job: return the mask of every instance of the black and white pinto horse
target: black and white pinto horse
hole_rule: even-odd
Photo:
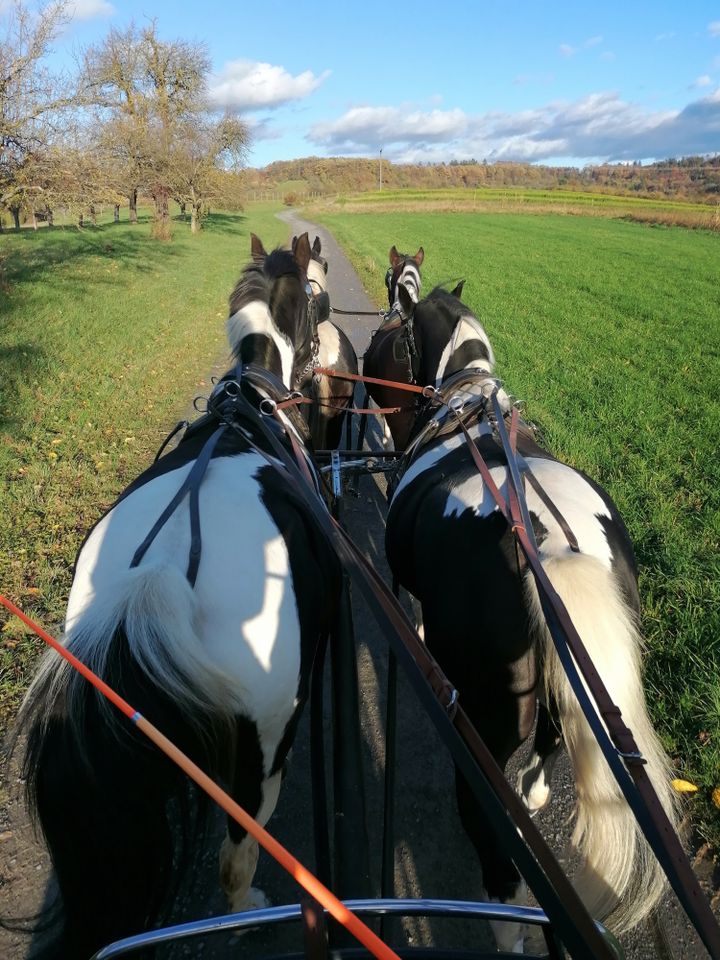
[[[231,297],[227,332],[238,365],[217,384],[206,414],[188,429],[179,445],[138,478],[94,527],[79,552],[66,618],[65,644],[224,787],[249,813],[265,824],[276,805],[283,767],[307,692],[309,670],[318,641],[333,625],[332,599],[340,588],[336,562],[288,476],[269,462],[277,454],[267,430],[284,446],[291,430],[301,445],[307,439],[304,419],[285,412],[261,422],[257,407],[309,387],[313,331],[308,319],[307,273],[311,246],[305,233],[293,253],[278,249],[268,255],[253,236],[253,262],[245,269]],[[62,899],[64,928],[50,955],[80,960],[111,940],[144,930],[166,919],[205,818],[184,774],[152,746],[61,659],[49,653],[24,702],[19,726],[29,734],[24,769],[30,800],[49,845]],[[258,845],[232,820],[220,852],[220,879],[233,912],[264,904],[263,894],[251,887],[258,856]],[[178,497],[177,510],[165,510]],[[202,481],[188,481],[195,471]]]
[[[502,768],[532,730],[538,697],[541,701],[533,756],[518,779],[518,788],[531,811],[541,808],[550,798],[550,771],[562,736],[571,758],[577,790],[577,810],[572,842],[584,859],[577,886],[593,917],[608,918],[618,932],[632,928],[655,907],[664,887],[664,877],[612,775],[571,690],[548,633],[535,583],[505,519],[478,471],[459,426],[448,418],[427,443],[410,447],[404,473],[393,494],[386,526],[386,545],[390,566],[402,585],[421,602],[425,642],[458,692],[467,713]],[[560,596],[595,665],[647,760],[647,770],[667,812],[674,817],[669,763],[648,718],[641,680],[638,592],[634,556],[626,529],[609,495],[583,473],[560,462],[538,444],[530,427],[521,423],[517,449],[560,514],[560,522],[529,482],[525,489],[542,565]],[[507,493],[507,462],[479,399],[495,386],[493,349],[480,322],[455,296],[438,288],[416,306],[404,295],[404,310],[413,313],[416,353],[413,370],[416,383],[440,386],[459,371],[484,371],[461,381],[452,394],[476,409],[467,426],[501,493]],[[480,857],[486,894],[504,902],[521,902],[525,895],[524,882],[485,822],[462,774],[456,773],[456,793],[462,821]],[[498,945],[522,951],[521,930],[515,925],[497,925]],[[434,412],[420,415],[413,438],[419,438]],[[504,410],[512,411],[509,396],[501,388],[498,396]],[[579,551],[570,548],[565,525],[574,533]]]
[[[338,448],[342,437],[342,432],[354,394],[354,382],[321,374],[314,377],[312,395],[315,402],[310,411],[309,418],[311,436],[315,450]],[[320,367],[333,369],[343,373],[358,374],[357,356],[351,342],[343,330],[326,316],[320,316],[317,325],[318,347],[318,362]],[[317,235],[312,246],[311,260],[308,266],[308,280],[314,296],[327,293],[328,261],[321,256],[321,240]],[[293,249],[297,241],[293,238]]]
[[[412,362],[414,349],[411,327],[407,325],[408,316],[400,297],[400,290],[404,289],[413,305],[418,301],[421,282],[420,269],[424,259],[424,250],[421,246],[415,255],[399,253],[393,244],[389,252],[390,263],[385,279],[388,296],[389,310],[382,325],[373,335],[363,358],[363,375],[404,383],[412,381]],[[367,393],[380,408],[399,407],[400,412],[386,415],[382,421],[385,446],[389,446],[391,438],[394,449],[400,451],[404,450],[415,419],[414,405],[407,392],[379,384],[367,384]]]

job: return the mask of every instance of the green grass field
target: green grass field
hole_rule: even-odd
[[[436,284],[466,278],[463,298],[487,328],[507,388],[526,403],[526,415],[540,425],[550,449],[603,484],[613,496],[630,529],[640,566],[644,632],[647,638],[646,683],[651,710],[680,774],[703,787],[693,802],[706,834],[719,843],[720,823],[710,795],[720,782],[720,339],[720,287],[717,280],[720,237],[710,233],[583,217],[398,212],[318,215],[352,257],[365,284],[382,306],[386,303],[384,279],[391,244],[410,254],[424,246],[423,289],[427,292]]]
[[[192,237],[187,224],[174,222],[174,239],[169,244],[152,240],[145,216],[138,225],[102,223],[97,227],[30,230],[0,235],[0,317],[0,475],[0,590],[51,630],[62,622],[75,554],[86,531],[129,481],[148,465],[169,429],[187,412],[193,396],[208,393],[207,377],[214,362],[226,352],[225,323],[229,293],[250,256],[250,230],[259,234],[268,249],[288,241],[287,228],[274,217],[275,208],[257,207],[244,215],[214,214],[200,235]],[[0,736],[27,683],[41,642],[5,613],[0,614]]]

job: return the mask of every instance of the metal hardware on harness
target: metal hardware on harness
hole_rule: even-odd
[[[272,398],[263,398],[260,403],[259,408],[260,412],[265,416],[274,416],[277,409],[277,404]]]
[[[439,397],[439,392],[434,385],[429,384],[422,388],[422,396],[427,399],[433,399]]]
[[[341,466],[339,453],[336,449],[331,452],[331,462],[329,467],[332,477],[332,493],[335,498],[339,498],[342,493],[342,485],[340,472]]]
[[[447,403],[448,407],[455,413],[459,414],[463,411],[465,404],[465,400],[461,396],[456,394],[449,399]]]
[[[643,765],[647,765],[647,760],[640,751],[624,752],[620,750],[617,750],[618,755],[627,763],[632,764],[634,763]]]
[[[453,688],[448,702],[445,706],[446,711],[449,716],[453,717],[456,711],[457,706],[459,697],[459,693],[457,689]]]

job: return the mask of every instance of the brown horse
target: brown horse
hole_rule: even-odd
[[[407,383],[412,382],[412,361],[414,350],[411,327],[408,322],[397,291],[402,284],[415,304],[418,300],[421,280],[419,270],[424,258],[424,251],[421,246],[414,256],[398,252],[394,244],[389,252],[390,267],[387,272],[385,281],[388,291],[389,312],[380,328],[374,333],[364,357],[363,372],[367,376]],[[391,434],[394,448],[401,451],[405,448],[415,417],[415,409],[410,393],[376,384],[367,384],[367,393],[379,407],[400,407],[400,412],[386,415],[386,444],[389,439],[387,431]]]

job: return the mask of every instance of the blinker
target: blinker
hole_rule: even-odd
[[[330,319],[330,300],[328,292],[321,292],[314,297],[317,311],[317,323]]]

